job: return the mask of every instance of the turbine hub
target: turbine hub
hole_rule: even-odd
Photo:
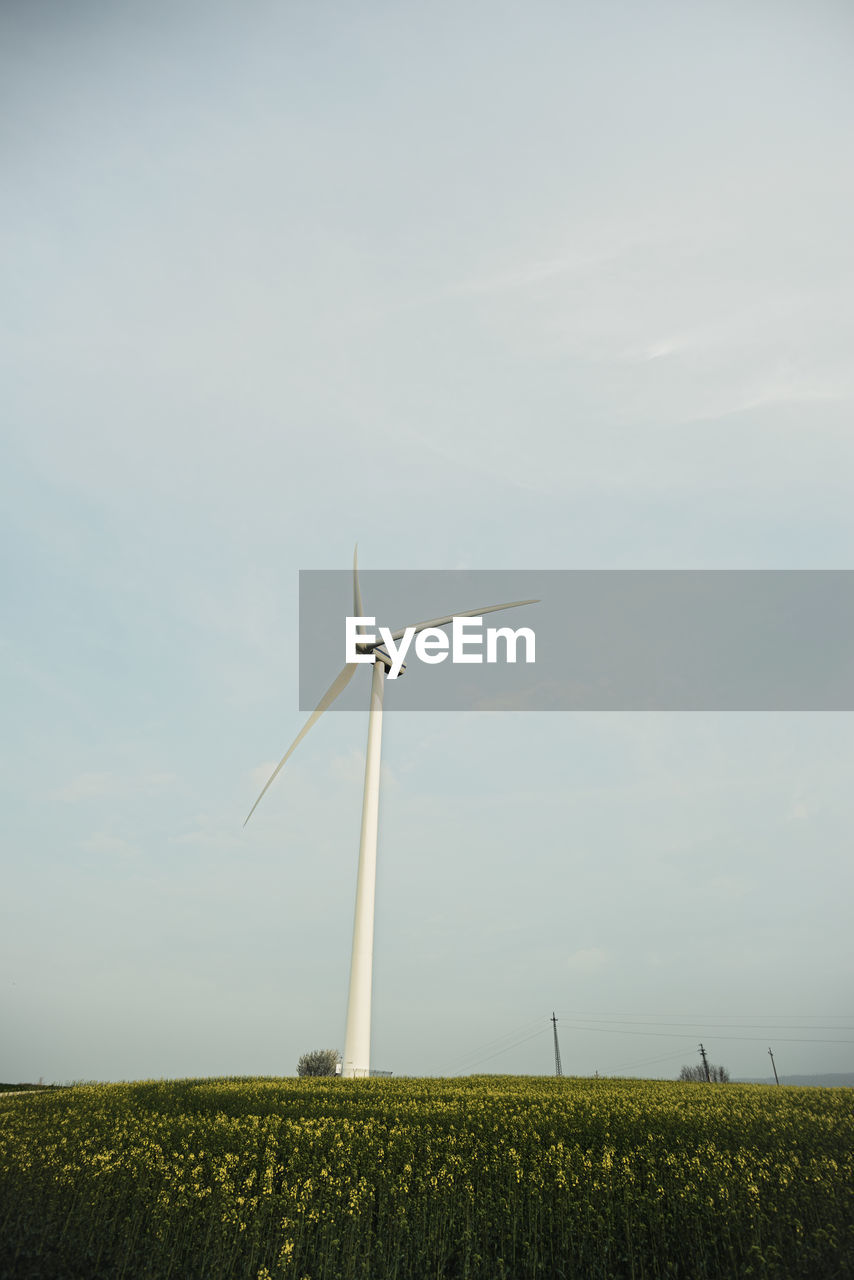
[[[380,662],[385,668],[387,673],[392,668],[393,662],[390,656],[385,649],[379,646],[371,648],[366,648],[366,652],[373,652],[375,660]],[[406,669],[405,662],[400,667],[398,673],[398,678],[403,675]]]

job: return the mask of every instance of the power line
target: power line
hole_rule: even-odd
[[[575,1029],[599,1034],[628,1035],[677,1039],[683,1034],[679,1029],[672,1031],[662,1031],[631,1029],[624,1029],[600,1025],[586,1025],[579,1022],[568,1022]],[[854,1040],[811,1037],[790,1037],[775,1035],[775,1040],[793,1043],[818,1044],[854,1044]],[[716,1028],[711,1028],[715,1033],[715,1038],[721,1040],[761,1041],[766,1039],[767,1035],[755,1036],[719,1035]],[[692,1025],[705,1025],[701,1023]]]
[[[655,1019],[653,1026],[672,1026],[676,1028],[706,1027],[711,1026],[715,1028],[746,1029],[750,1026],[754,1026],[767,1032],[775,1029],[790,1030],[827,1030],[849,1032],[854,1032],[854,1027],[820,1024],[796,1024],[768,1022],[761,1024],[748,1022],[746,1018],[739,1022],[722,1022],[712,1018],[696,1017],[689,1022],[668,1022],[665,1018]],[[562,1012],[561,1016],[589,1023],[634,1027],[638,1025],[638,1019],[648,1015],[639,1015],[631,1019],[608,1018],[594,1015],[570,1014]]]
[[[851,1019],[852,1015],[851,1011],[838,1015],[826,1012],[819,1014],[800,1013],[768,1014],[740,1013],[712,1014],[694,1010],[685,1012],[677,1011],[657,1012],[632,1010],[628,1013],[624,1011],[610,1011],[606,1014],[602,1011],[588,1011],[575,1009],[566,1016],[590,1018],[596,1017],[613,1018],[624,1017],[675,1018],[700,1017],[703,1021],[725,1017],[769,1019],[775,1017],[782,1017],[788,1019],[795,1017],[801,1017],[812,1019],[823,1017]]]
[[[473,1065],[482,1060],[484,1052],[496,1046],[500,1046],[502,1042],[529,1031],[535,1026],[539,1028],[542,1022],[542,1016],[538,1014],[537,1018],[529,1019],[523,1024],[475,1047],[465,1054],[455,1059],[454,1064],[445,1074],[452,1075],[457,1074],[459,1070],[474,1060]],[[502,1053],[505,1048],[513,1047],[513,1045],[507,1045],[497,1050]]]
[[[743,1020],[739,1022],[720,1022],[721,1015],[706,1017],[694,1015],[664,1014],[633,1014],[623,1018],[598,1014],[587,1015],[561,1013],[563,1020],[575,1030],[595,1034],[681,1039],[685,1032],[698,1030],[713,1031],[716,1040],[755,1042],[767,1039],[769,1032],[773,1031],[775,1040],[790,1043],[815,1044],[853,1044],[854,1040],[816,1037],[796,1037],[776,1034],[777,1030],[817,1030],[854,1031],[853,1027],[822,1024],[792,1024],[768,1021],[773,1015],[728,1015]],[[456,1065],[442,1074],[458,1075],[470,1072],[474,1068],[540,1036],[546,1030],[541,1026],[542,1014],[533,1019],[478,1046],[456,1060]],[[691,1051],[681,1050],[621,1066],[617,1071],[677,1058]],[[719,1034],[723,1030],[751,1030],[762,1031],[761,1035]],[[557,1066],[559,1050],[557,1043],[557,1016],[553,1011],[552,1018],[555,1040]],[[778,1018],[810,1018],[808,1014],[778,1015]],[[650,1025],[638,1025],[638,1020],[644,1018],[654,1020]],[[686,1022],[668,1021],[676,1018],[691,1018]],[[673,1031],[653,1028],[673,1027]],[[850,1014],[837,1016],[851,1019]]]
[[[546,1028],[541,1028],[531,1034],[486,1056],[477,1060],[469,1065],[465,1073],[468,1073],[472,1068],[503,1054],[546,1033]],[[453,1074],[464,1074],[464,1072],[456,1072]]]
[[[684,1057],[694,1051],[690,1048],[684,1048],[672,1053],[667,1054],[641,1060],[626,1064],[621,1064],[613,1070],[617,1072],[655,1064],[667,1061],[673,1061]]]

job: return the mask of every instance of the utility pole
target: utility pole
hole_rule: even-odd
[[[559,1046],[557,1030],[557,1020],[553,1010],[553,1012],[551,1020],[553,1024],[555,1064],[555,1073],[556,1077],[562,1077],[563,1074]]]
[[[775,1082],[779,1087],[779,1080],[777,1072],[773,1054],[771,1049],[769,1046],[768,1052],[772,1062],[772,1067],[774,1072]]]
[[[708,1063],[707,1061],[706,1052],[702,1043],[700,1043],[699,1050],[702,1060],[705,1073],[706,1081],[710,1083],[711,1082]]]

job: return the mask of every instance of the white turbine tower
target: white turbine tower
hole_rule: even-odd
[[[342,1073],[345,1077],[369,1076],[373,946],[383,698],[386,671],[391,667],[393,661],[380,642],[356,646],[361,654],[373,654],[373,660],[360,843],[344,1057]],[[301,740],[347,686],[360,664],[348,663],[334,680],[266,783],[244,822],[245,827],[264,795]],[[414,633],[453,623],[454,617],[470,617],[538,602],[532,599],[468,610],[415,624]],[[353,608],[355,617],[364,617],[359,580],[356,548],[353,565]],[[407,627],[391,634],[394,641],[401,640]]]

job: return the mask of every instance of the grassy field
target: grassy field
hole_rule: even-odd
[[[854,1095],[852,1091],[616,1080],[476,1077],[450,1080],[225,1079],[82,1086],[0,1099],[0,1274],[17,1278],[229,1280],[396,1280],[602,1277],[665,1278],[799,1277],[822,1280],[854,1276]]]

